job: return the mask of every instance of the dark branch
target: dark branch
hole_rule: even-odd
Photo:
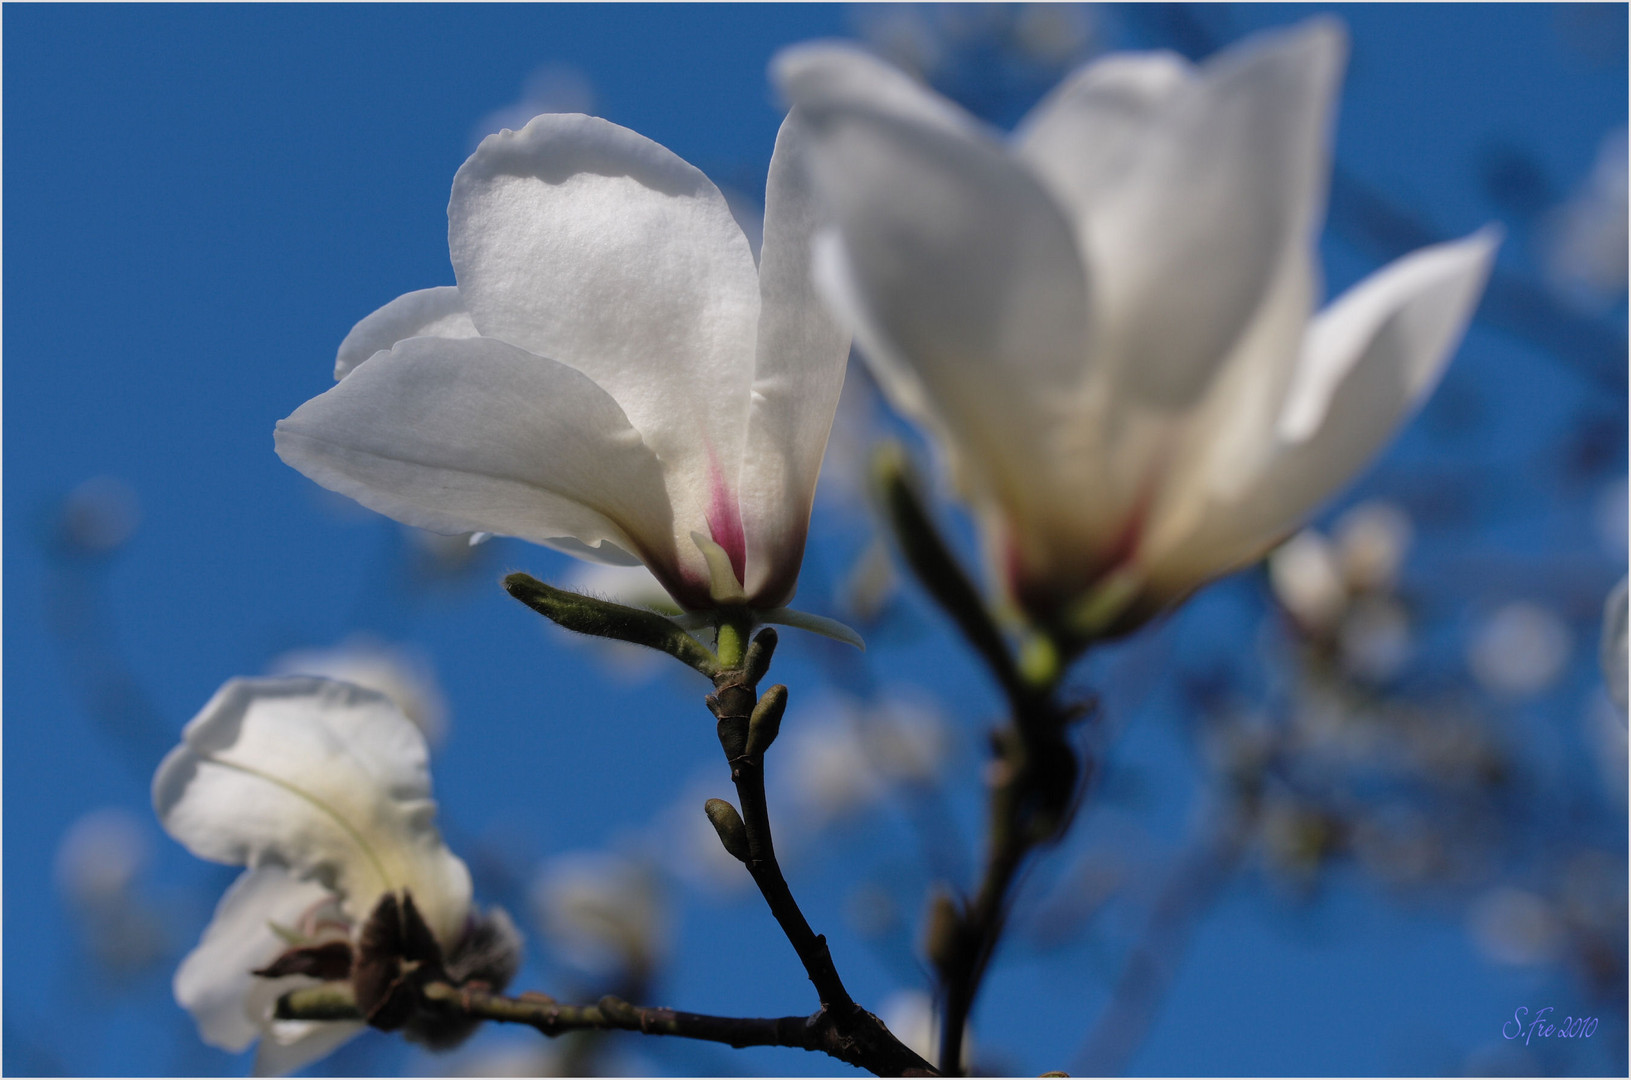
[[[843,984],[824,936],[814,932],[801,911],[783,875],[774,850],[763,775],[763,754],[775,737],[786,696],[785,687],[774,687],[759,699],[756,684],[766,671],[777,640],[774,630],[761,630],[746,654],[741,668],[715,676],[715,693],[708,698],[708,706],[718,720],[717,731],[737,791],[746,842],[745,865],[815,988],[823,1008],[816,1014],[832,1025],[836,1037],[845,1040],[857,1057],[837,1056],[881,1075],[935,1075],[931,1066],[896,1039],[876,1017],[857,1005]]]
[[[552,1038],[568,1032],[592,1030],[626,1030],[648,1035],[680,1037],[720,1043],[735,1047],[776,1046],[824,1053],[857,1067],[876,1068],[877,1058],[871,1047],[847,1034],[825,1008],[812,1015],[769,1018],[724,1017],[656,1007],[637,1007],[610,996],[593,1005],[565,1005],[539,993],[508,997],[434,981],[422,987],[423,1007],[457,1018],[527,1025]],[[275,1014],[278,1019],[334,1021],[363,1019],[348,984],[333,983],[288,993],[278,1001]],[[900,1075],[928,1075],[901,1069]]]

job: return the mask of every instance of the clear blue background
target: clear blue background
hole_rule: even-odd
[[[95,806],[145,807],[150,773],[183,724],[228,676],[257,672],[284,648],[332,643],[359,627],[422,645],[435,659],[454,717],[434,771],[449,835],[515,866],[558,851],[598,845],[659,815],[718,754],[698,679],[678,670],[641,691],[605,690],[602,674],[496,588],[503,570],[561,577],[567,560],[509,541],[490,544],[472,582],[404,585],[413,563],[394,523],[342,511],[272,454],[272,424],[329,384],[334,346],[357,319],[407,289],[450,283],[443,208],[481,117],[516,100],[529,73],[544,63],[576,66],[592,81],[599,113],[661,142],[723,183],[758,192],[780,114],[763,72],[777,47],[813,37],[854,34],[857,11],[826,6],[8,6],[4,11],[4,1066],[8,1072],[133,1073],[244,1071],[248,1064],[199,1046],[162,973],[111,984],[78,958],[75,928],[52,883],[53,852],[69,824]],[[1310,903],[1236,886],[1202,924],[1166,1007],[1132,1068],[1153,1073],[1456,1073],[1520,1005],[1571,1007],[1566,979],[1491,966],[1473,950],[1455,908],[1400,904],[1362,878],[1340,876]],[[1460,235],[1504,214],[1476,180],[1490,146],[1521,145],[1563,194],[1586,177],[1603,135],[1626,119],[1626,9],[1382,5],[1344,9],[1354,50],[1340,115],[1337,153],[1352,173],[1410,203],[1441,235]],[[108,473],[141,498],[142,528],[111,565],[93,571],[98,622],[147,699],[111,731],[86,708],[84,676],[47,627],[64,573],[46,543],[59,499],[85,478]],[[684,895],[677,956],[654,995],[675,1007],[731,1013],[805,1012],[814,1004],[791,956],[756,900]],[[1624,394],[1579,376],[1532,346],[1483,325],[1473,331],[1443,393],[1463,384],[1483,394],[1490,434],[1460,466],[1494,506],[1538,496],[1510,471],[1540,451],[1528,434],[1595,394]],[[980,1041],[1021,1074],[1067,1067],[1106,994],[1107,959],[1016,943],[999,960],[977,1016]],[[816,849],[789,872],[811,920],[829,935],[854,993],[872,1006],[914,976],[911,960],[868,953],[844,923],[844,886],[856,871],[912,862],[893,827]],[[1138,719],[1118,751],[1145,791],[1130,812],[1160,845],[1181,833],[1193,794],[1194,756],[1160,692],[1115,694],[1118,677],[1094,668],[1109,704]],[[955,642],[931,630],[879,646],[892,674],[943,696],[966,729],[962,791],[973,791],[975,734],[998,705]],[[154,829],[152,887],[188,945],[229,873],[193,861]],[[820,1073],[833,1063],[798,1052],[635,1046],[655,1068]],[[1161,631],[1154,649],[1228,650],[1244,584],[1223,585]],[[1486,544],[1498,553],[1568,552],[1581,514],[1539,504]],[[805,694],[836,662],[827,644],[788,633],[777,676]],[[1302,17],[1309,9],[1254,8],[1197,14],[1225,40]],[[801,600],[818,612],[849,550],[839,535],[814,546]],[[1155,44],[1161,26],[1140,14],[1112,13],[1099,24],[1113,44]],[[1624,1071],[1623,1014],[1574,1067]],[[329,1065],[374,1070],[414,1060],[380,1039]],[[1375,256],[1339,244],[1326,253],[1333,287],[1375,267]],[[1617,570],[1592,564],[1588,591],[1605,592]],[[501,875],[478,867],[478,888],[503,894]],[[1569,724],[1591,671],[1577,663]]]

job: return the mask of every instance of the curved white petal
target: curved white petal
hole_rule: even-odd
[[[250,973],[274,960],[287,946],[271,927],[295,928],[306,912],[333,895],[316,881],[297,879],[283,866],[266,865],[244,872],[224,894],[198,945],[183,960],[172,981],[176,1000],[193,1015],[204,1043],[237,1053],[263,1034],[266,1017],[248,1001],[257,984],[279,985],[279,992],[315,981],[298,976],[275,980],[260,979]]]
[[[770,77],[793,105],[858,105],[911,123],[973,136],[983,126],[957,105],[893,67],[852,44],[834,41],[804,43],[783,49],[772,59]]]
[[[1276,452],[1237,499],[1212,504],[1198,527],[1171,550],[1149,552],[1155,578],[1185,582],[1183,589],[1254,559],[1303,520],[1363,468],[1435,386],[1474,312],[1499,242],[1499,231],[1488,227],[1464,239],[1432,246],[1405,256],[1367,278],[1322,312],[1310,326],[1293,384],[1277,426]]]
[[[611,397],[581,372],[490,338],[450,339],[413,338],[374,358],[276,426],[276,448],[283,460],[315,481],[405,523],[446,533],[484,531],[550,544],[565,536],[590,546],[608,543],[640,555],[655,568],[675,565],[673,523],[661,465]]]
[[[1181,87],[1163,96],[1136,135],[1128,135],[1127,164],[1096,190],[1089,212],[1090,270],[1095,276],[1098,347],[1115,362],[1120,391],[1167,410],[1194,403],[1252,324],[1278,282],[1294,287],[1313,270],[1305,267],[1288,276],[1281,270],[1285,259],[1307,259],[1324,189],[1331,102],[1345,52],[1345,35],[1334,21],[1316,18],[1288,32],[1264,36],[1217,56]]]
[[[771,160],[766,191],[764,234],[759,275],[761,296],[756,365],[738,500],[746,539],[746,593],[758,603],[777,606],[791,597],[802,556],[815,485],[842,386],[849,348],[849,334],[818,297],[813,279],[811,241],[819,220],[816,200],[807,176],[800,116],[796,108],[782,124]]]
[[[409,292],[393,300],[357,323],[341,343],[337,353],[334,377],[337,381],[377,352],[388,350],[400,341],[413,337],[463,338],[478,336],[476,328],[464,306],[457,287],[443,286]]]
[[[1060,454],[1060,442],[1075,439],[1073,404],[1085,377],[1087,331],[1087,281],[1067,221],[1041,184],[994,140],[969,124],[952,123],[922,88],[902,105],[903,90],[879,93],[878,64],[850,50],[795,50],[776,62],[776,75],[808,123],[813,178],[836,224],[836,237],[817,244],[818,280],[833,303],[851,320],[865,353],[896,405],[937,429],[965,488],[1019,501],[1008,509],[1022,519],[1056,502],[1053,489],[1037,490],[1038,463],[1081,462],[1081,455]]]
[[[1082,67],[1035,106],[1015,131],[1014,151],[1036,171],[1078,229],[1078,235],[1086,251],[1086,229],[1097,195],[1108,185],[1114,185],[1135,162],[1147,128],[1158,120],[1172,98],[1192,80],[1193,67],[1174,52],[1112,54]]]
[[[282,1076],[301,1068],[326,1056],[367,1028],[363,1022],[341,1021],[274,1021],[258,1045],[253,1067],[253,1076]]]
[[[461,294],[480,332],[578,369],[609,393],[676,481],[706,505],[716,480],[733,490],[744,445],[760,292],[753,256],[721,193],[703,174],[655,142],[605,120],[574,114],[545,114],[516,131],[488,136],[455,176],[448,212],[450,252]]]
[[[341,895],[348,916],[361,922],[384,891],[407,887],[440,941],[453,944],[461,937],[471,898],[471,881],[464,864],[445,847],[434,825],[426,747],[422,734],[386,696],[342,683],[299,677],[231,680],[183,730],[183,742],[164,759],[153,781],[154,806],[165,829],[198,857],[231,864],[285,867],[297,877],[315,879]]]

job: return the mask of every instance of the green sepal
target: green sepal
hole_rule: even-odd
[[[504,578],[503,587],[515,598],[568,630],[589,635],[610,638],[644,646],[668,653],[709,678],[723,670],[718,657],[667,617],[648,610],[626,606],[550,586],[524,573],[512,573]]]

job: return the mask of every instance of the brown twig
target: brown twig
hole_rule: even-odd
[[[744,863],[776,921],[794,949],[823,1006],[818,1013],[854,1056],[834,1055],[880,1075],[937,1075],[931,1065],[902,1044],[877,1017],[859,1006],[844,987],[824,936],[813,931],[793,896],[775,855],[764,784],[763,757],[775,734],[786,699],[786,687],[776,686],[760,698],[756,686],[767,670],[777,639],[774,631],[766,627],[755,638],[739,666],[714,677],[715,691],[708,699],[738,796],[746,842]]]
[[[725,1044],[733,1047],[774,1046],[821,1052],[861,1068],[873,1068],[877,1058],[867,1045],[848,1034],[826,1008],[811,1015],[770,1018],[723,1017],[658,1007],[639,1007],[609,996],[592,1005],[567,1005],[537,993],[510,997],[433,981],[420,988],[425,1007],[463,1018],[527,1025],[551,1038],[573,1031],[623,1030],[656,1036],[671,1036]],[[279,1019],[337,1021],[362,1019],[348,983],[330,983],[288,993],[277,1002],[275,1016]]]

